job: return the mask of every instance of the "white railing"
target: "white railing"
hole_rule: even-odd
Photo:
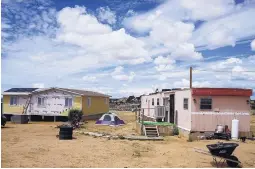
[[[155,115],[154,113],[155,118],[164,118],[165,116],[166,107],[164,106],[155,106]]]

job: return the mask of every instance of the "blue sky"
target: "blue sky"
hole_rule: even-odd
[[[102,92],[117,97],[132,95],[139,95],[153,91],[157,88],[189,87],[189,67],[194,66],[193,81],[193,87],[228,87],[251,88],[255,91],[255,19],[255,0],[238,1],[230,0],[216,0],[212,1],[202,0],[135,0],[131,1],[113,0],[65,0],[57,1],[35,0],[2,0],[2,35],[2,90],[14,87],[58,87],[77,88]]]

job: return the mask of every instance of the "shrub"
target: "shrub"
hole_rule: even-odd
[[[80,122],[82,119],[83,112],[81,110],[77,109],[70,109],[68,114],[68,118],[69,122],[75,130],[75,128],[79,128],[80,126]]]
[[[173,125],[173,135],[179,135],[179,130],[177,126],[175,125]]]

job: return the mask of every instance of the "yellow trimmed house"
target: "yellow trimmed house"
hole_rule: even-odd
[[[90,116],[101,115],[109,111],[109,98],[111,96],[96,92],[74,89],[63,88],[59,88],[53,87],[55,88],[47,88],[43,89],[33,88],[13,88],[6,91],[2,93],[3,97],[3,114],[24,114],[31,115],[54,116],[68,116],[68,110],[74,108],[82,110],[85,116]]]

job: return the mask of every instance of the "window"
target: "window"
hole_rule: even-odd
[[[72,98],[65,98],[65,107],[72,107]]]
[[[159,105],[159,98],[157,98],[157,105]]]
[[[154,105],[154,98],[152,98],[152,105]]]
[[[183,103],[183,107],[184,109],[188,109],[188,98],[184,98]]]
[[[10,105],[17,105],[18,103],[18,97],[16,96],[11,96],[10,101]]]
[[[87,102],[87,106],[90,107],[91,105],[91,99],[92,98],[88,97]]]
[[[43,97],[38,97],[37,105],[40,106],[44,106],[45,104],[45,98]]]
[[[212,108],[212,99],[210,98],[201,98],[200,101],[200,109],[203,110],[211,110]]]
[[[107,98],[104,98],[104,99],[105,104],[109,103],[107,102]]]

